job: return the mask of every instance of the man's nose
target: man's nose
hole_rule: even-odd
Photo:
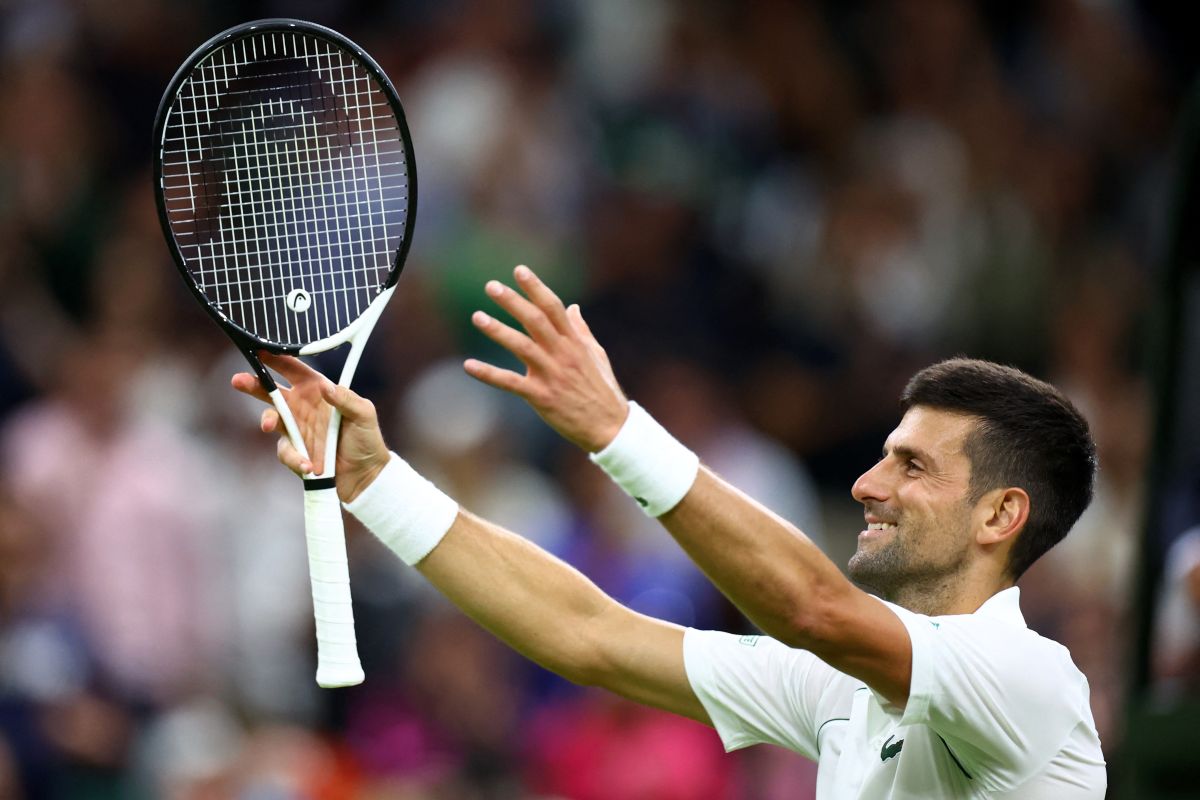
[[[857,502],[864,503],[871,500],[885,502],[888,498],[888,494],[884,471],[885,469],[886,459],[879,462],[860,476],[854,483],[852,487],[852,495]]]

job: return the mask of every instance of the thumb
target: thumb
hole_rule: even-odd
[[[321,385],[321,393],[324,400],[339,411],[344,419],[348,421],[360,421],[374,417],[374,407],[371,402],[346,387],[325,379]]]

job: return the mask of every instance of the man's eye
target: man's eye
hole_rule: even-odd
[[[915,461],[910,459],[906,461],[906,469],[911,472],[916,471],[921,471],[922,467]]]

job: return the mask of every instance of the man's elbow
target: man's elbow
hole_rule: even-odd
[[[609,603],[600,608],[573,617],[569,623],[561,626],[539,651],[535,659],[540,665],[572,683],[587,687],[609,688],[622,668],[621,657],[629,647],[627,611],[614,603]]]
[[[584,687],[603,686],[609,671],[601,650],[585,636],[576,633],[569,642],[560,642],[560,646],[534,659],[539,665],[571,683]]]

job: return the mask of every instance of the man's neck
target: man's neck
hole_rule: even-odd
[[[928,616],[937,616],[975,613],[990,597],[1016,584],[1011,579],[991,580],[972,580],[960,574],[934,584],[912,584],[901,587],[885,599],[910,611]]]

